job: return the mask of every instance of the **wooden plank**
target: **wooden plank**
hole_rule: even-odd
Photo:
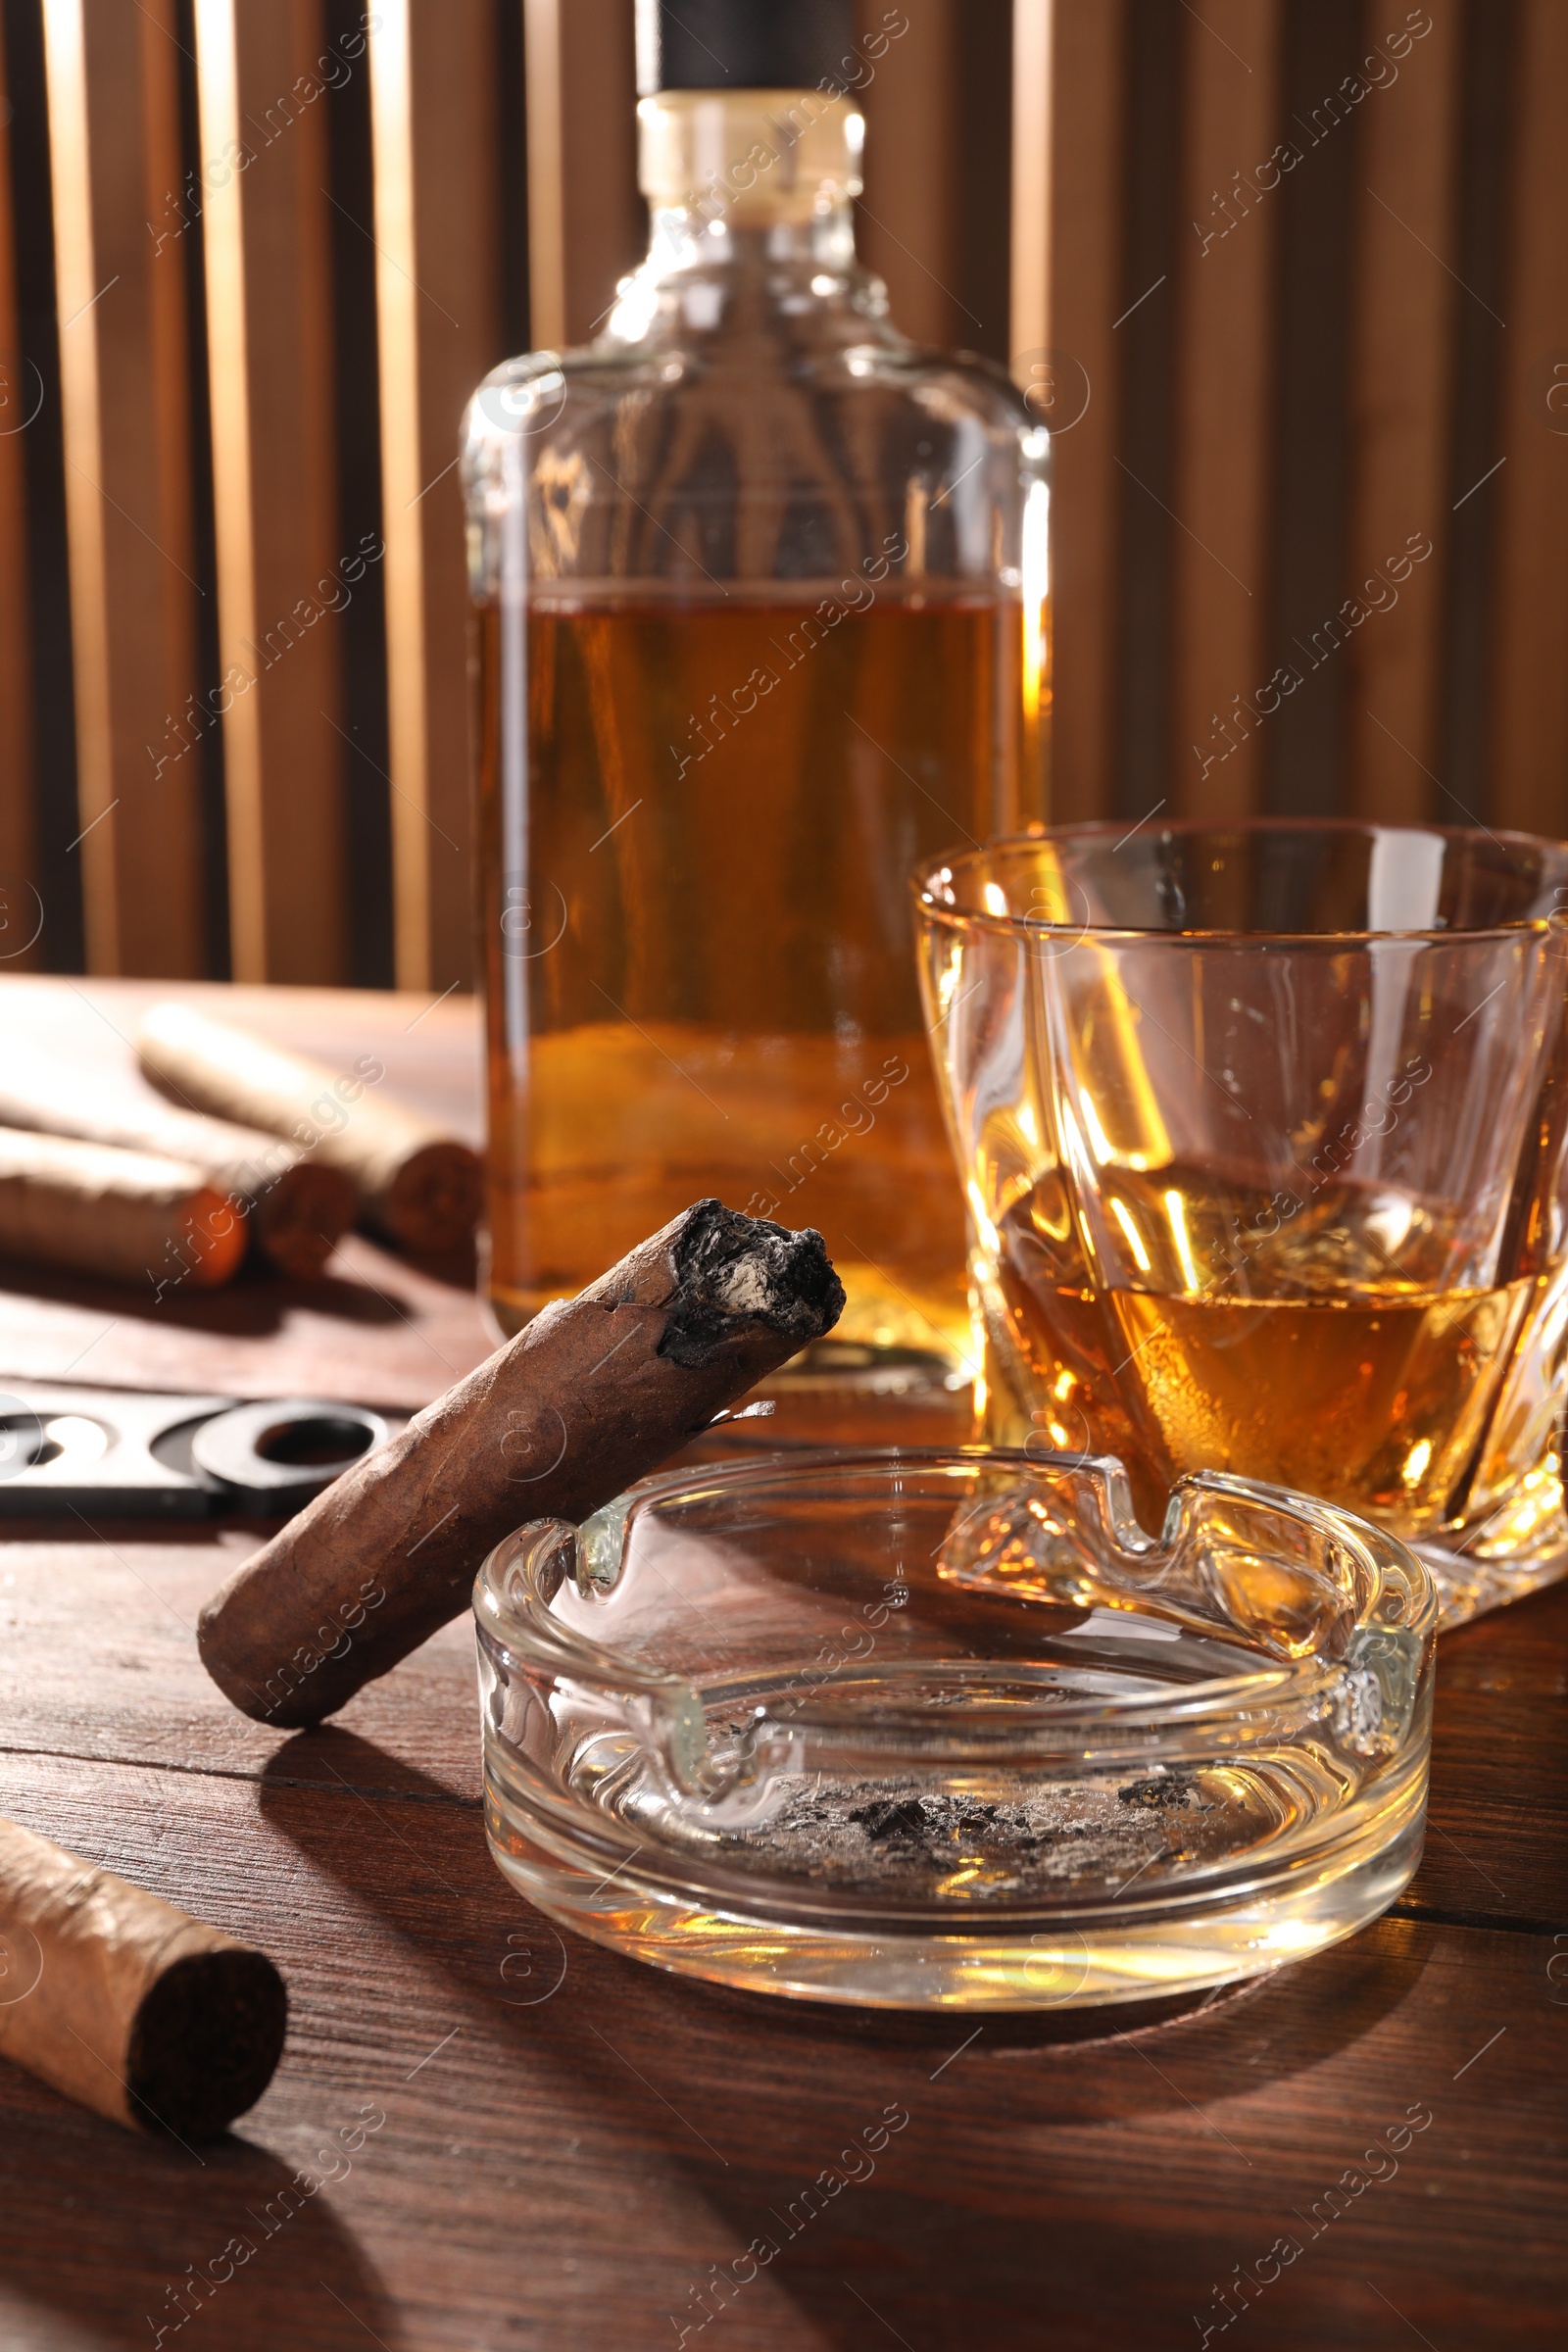
[[[180,175],[172,0],[155,0],[141,12],[90,9],[78,0],[44,10],[53,191],[75,702],[78,818],[88,967],[99,972],[196,974],[204,967],[198,760],[185,754],[177,723],[196,685],[194,573],[181,245],[160,217]]]
[[[322,23],[318,0],[196,0],[215,503],[233,974],[241,980],[334,980],[344,968],[344,890],[338,636],[335,617],[380,547],[341,549],[336,545],[324,98]]]
[[[638,263],[646,246],[645,216],[636,181],[635,114],[636,97],[632,12],[617,0],[524,0],[530,301],[534,346],[553,349],[589,339],[612,304],[617,279]]]
[[[23,363],[18,314],[11,190],[10,115],[4,53],[0,45],[0,963],[13,972],[35,967],[40,958],[36,929],[43,911],[35,891],[37,875],[33,762],[31,635],[27,581],[27,526],[23,438],[40,392]]]
[[[1052,817],[1061,822],[1111,812],[1114,803],[1117,512],[1120,477],[1115,463],[1119,353],[1114,333],[1121,241],[1122,83],[1125,11],[1119,0],[1087,11],[1046,0],[1015,0],[1013,104],[1012,339],[1014,372],[1056,429],[1052,493]]]
[[[472,388],[497,359],[496,111],[493,0],[452,0],[437,13],[390,0],[376,12],[369,49],[376,189],[375,208],[396,973],[401,988],[470,984],[472,967],[465,544],[456,450],[464,409]]]
[[[1054,0],[1015,0],[1013,30],[1011,260],[1010,320],[1012,341],[1019,353],[1049,345],[1061,295],[1053,277],[1053,263],[1058,259],[1053,193],[1055,171],[1054,120],[1056,9]]]
[[[959,128],[955,99],[960,25],[956,0],[924,0],[924,5],[900,12],[909,24],[878,61],[862,60],[852,95],[867,119],[863,196],[857,208],[857,241],[862,260],[888,283],[892,318],[906,333],[934,349],[972,348],[983,323],[964,303],[958,285],[960,261],[958,213]]]
[[[1499,823],[1558,835],[1568,823],[1568,417],[1546,407],[1558,362],[1568,370],[1568,145],[1562,134],[1568,100],[1568,14],[1552,0],[1518,0],[1515,20],[1512,165],[1501,394],[1501,461],[1495,488],[1497,520],[1494,578],[1492,716],[1487,813]]]
[[[1179,199],[1172,576],[1173,633],[1171,804],[1215,817],[1246,813],[1262,806],[1262,763],[1255,723],[1219,732],[1238,696],[1248,704],[1266,681],[1269,503],[1273,456],[1271,361],[1278,209],[1250,183],[1276,143],[1282,12],[1280,0],[1216,0],[1183,18],[1183,134]]]
[[[1568,1754],[1541,1734],[1561,1702],[1562,1659],[1568,1636],[1568,1589],[1559,1587],[1539,1598],[1476,1621],[1440,1641],[1428,1840],[1422,1864],[1405,1899],[1411,1911],[1489,1920],[1498,1925],[1529,1922],[1568,1933]]]
[[[370,2330],[402,2352],[501,2342],[662,2344],[730,2300],[693,2301],[764,2231],[780,2251],[738,2290],[737,2340],[765,2352],[870,2340],[859,2300],[910,2346],[1037,2344],[1044,2296],[1054,2347],[1178,2341],[1260,2299],[1252,2331],[1275,2352],[1381,2352],[1401,2335],[1387,2305],[1438,2346],[1497,2341],[1497,2278],[1506,2278],[1506,2341],[1532,2350],[1560,2340],[1560,2211],[1568,2180],[1559,2087],[1568,2022],[1548,1996],[1544,1939],[1389,1922],[1243,1996],[1141,2033],[1135,2017],[990,2019],[967,2049],[961,2021],[860,2014],[735,1997],[672,1980],[548,1930],[499,1880],[471,1809],[379,1789],[375,1750],[329,1733],[290,1742],[264,1781],[14,1757],[0,1760],[0,1806],[273,1951],[293,1990],[290,2042],[274,2084],[234,2137],[202,2156],[117,2133],[8,2068],[0,2077],[0,2299],[8,2344],[59,2348],[154,2338],[146,2315],[177,2317],[166,2293],[238,2235],[254,2250],[208,2300],[235,2352],[347,2346]],[[302,2165],[338,2175],[283,2222],[277,2193]],[[862,2177],[803,2222],[800,2192],[828,2167]],[[902,2120],[869,2166],[844,2152],[886,2114]],[[345,2168],[318,2154],[362,2113],[369,2129]],[[337,1788],[291,1786],[297,1751],[315,1748]],[[1419,2128],[1369,2179],[1365,2151],[1408,2120]],[[1256,2288],[1257,2261],[1286,2233],[1299,2251]],[[1361,2187],[1343,2213],[1324,2198],[1352,2170]],[[1255,2286],[1213,2311],[1241,2265]]]
[[[1446,580],[1449,437],[1457,284],[1452,274],[1458,188],[1460,24],[1456,11],[1434,15],[1427,35],[1393,66],[1399,78],[1363,107],[1358,163],[1350,410],[1353,461],[1347,593],[1382,608],[1348,643],[1347,808],[1391,821],[1463,821],[1462,810],[1444,799],[1434,779],[1441,773],[1443,630]],[[1432,552],[1396,584],[1385,569],[1412,541],[1427,540]]]
[[[193,1633],[200,1608],[270,1531],[261,1523],[112,1523],[4,1521],[0,1534],[8,1638],[0,1661],[5,1755],[57,1754],[113,1763],[259,1777],[279,1752],[280,1735],[230,1707],[200,1665]],[[477,1810],[481,1800],[473,1638],[466,1618],[443,1630],[391,1677],[370,1685],[343,1711],[338,1728],[354,1740],[289,1750],[288,1774],[324,1789],[334,1786],[327,1765],[335,1744],[365,1764],[364,1788],[424,1794]],[[119,1643],[83,1683],[77,1620],[85,1592],[92,1592],[96,1621],[119,1628]]]

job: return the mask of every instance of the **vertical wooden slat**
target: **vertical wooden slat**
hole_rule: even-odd
[[[322,27],[317,0],[196,0],[216,529],[233,973],[239,981],[321,982],[341,976],[345,928],[340,771],[338,630],[333,616],[380,550],[335,545],[326,170]]]
[[[1345,648],[1350,676],[1347,729],[1347,808],[1389,821],[1462,821],[1461,811],[1441,792],[1441,670],[1448,511],[1448,460],[1456,283],[1452,275],[1458,182],[1460,26],[1457,10],[1434,12],[1429,32],[1397,65],[1398,80],[1364,103],[1359,136],[1350,402],[1353,454],[1347,593],[1361,598],[1371,578],[1370,600],[1399,599],[1360,627]],[[1430,540],[1432,553],[1396,582],[1383,569],[1412,535]]]
[[[1126,16],[1120,0],[1084,10],[1065,0],[1014,0],[1012,342],[1015,368],[1026,392],[1047,383],[1047,420],[1065,424],[1054,446],[1052,519],[1054,671],[1051,814],[1058,822],[1108,812],[1113,805],[1118,475],[1115,460],[1119,354],[1115,334],[1121,231],[1122,74]]]
[[[136,12],[89,7],[84,0],[47,0],[44,11],[60,339],[84,918],[89,969],[112,974],[191,975],[202,970],[205,945],[200,904],[198,763],[177,721],[195,682],[193,560],[188,466],[185,322],[178,249],[162,250],[152,221],[180,176],[172,0],[150,0]]]
[[[959,270],[957,55],[960,26],[956,0],[921,0],[898,12],[909,24],[875,58],[858,53],[852,71],[841,75],[866,117],[865,188],[858,213],[858,244],[863,260],[888,283],[893,318],[913,339],[938,348],[974,347],[984,323],[963,301],[957,282]],[[862,9],[861,42],[888,11]]]
[[[1282,0],[1209,0],[1183,18],[1183,139],[1177,276],[1179,319],[1176,367],[1172,574],[1173,650],[1171,797],[1174,806],[1219,816],[1255,809],[1261,801],[1260,744],[1254,725],[1227,720],[1237,696],[1250,701],[1266,680],[1268,511],[1273,443],[1270,418],[1277,206],[1264,194],[1236,193],[1238,174],[1249,182],[1275,146]]]
[[[1059,297],[1051,272],[1056,245],[1052,195],[1054,164],[1055,95],[1054,53],[1058,14],[1055,0],[1014,0],[1012,112],[1011,340],[1017,352],[1047,347],[1052,342],[1054,302]]]
[[[966,346],[1006,366],[1015,347],[1010,338],[1011,211],[1013,149],[1011,116],[1013,20],[1016,0],[968,0],[962,15],[962,37],[956,46],[957,71],[949,103],[956,111],[958,153],[955,193],[956,251],[954,283],[966,312],[961,339]],[[884,6],[877,11],[878,20],[903,13]]]
[[[35,830],[33,810],[30,642],[26,589],[26,516],[23,437],[39,394],[23,363],[17,309],[11,203],[10,106],[3,50],[0,46],[0,970],[33,969],[38,962]]]
[[[464,539],[456,442],[466,400],[497,353],[496,139],[492,0],[445,0],[438,15],[408,0],[378,0],[370,50],[376,193],[377,283],[397,982],[404,989],[446,988],[471,977]]]
[[[534,346],[553,349],[587,339],[612,301],[616,280],[639,261],[646,245],[645,218],[636,185],[635,80],[632,9],[625,0],[524,0],[528,163],[530,306]]]
[[[1568,10],[1560,0],[1517,0],[1509,239],[1502,347],[1502,463],[1496,485],[1497,533],[1494,563],[1492,716],[1488,812],[1494,822],[1557,835],[1568,829],[1568,439],[1560,429],[1568,418],[1546,408],[1554,362],[1568,362]]]

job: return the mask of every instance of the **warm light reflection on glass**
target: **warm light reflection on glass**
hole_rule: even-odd
[[[1179,1191],[1169,1188],[1162,1196],[1176,1250],[1187,1289],[1195,1294],[1200,1291],[1201,1286],[1195,1262],[1186,1221],[1185,1203]]]
[[[1053,701],[1049,553],[1049,488],[1037,479],[1027,492],[1021,525],[1019,583],[1021,639],[1020,690],[1021,696],[1020,757],[1025,801],[1034,800],[1043,816],[1050,811],[1050,747]]]
[[[1112,1196],[1109,1200],[1109,1206],[1124,1234],[1139,1269],[1146,1274],[1152,1271],[1152,1261],[1146,1245],[1126,1205],[1119,1198]]]
[[[986,1209],[978,1185],[971,1179],[965,1189],[980,1237],[988,1250],[995,1250],[999,1245],[999,1235]]]
[[[1049,562],[1049,487],[1043,480],[1032,483],[1026,496],[1021,534],[1023,632],[1022,687],[1026,721],[1037,727],[1049,687],[1048,636]]]
[[[1102,1127],[1092,1100],[1086,1091],[1080,1090],[1079,1101],[1095,1159],[1102,1166],[1108,1164],[1112,1157],[1112,1151]]]
[[[1142,1171],[1167,1165],[1173,1157],[1172,1146],[1146,1059],[1141,1036],[1143,1008],[1129,997],[1112,954],[1090,948],[1088,953],[1101,969],[1096,1011],[1097,1025],[1102,1021],[1104,1079],[1096,1092],[1105,1102],[1117,1141],[1100,1160]]]
[[[1005,895],[999,885],[988,881],[983,887],[982,896],[986,910],[994,916],[1005,918],[1009,911]]]

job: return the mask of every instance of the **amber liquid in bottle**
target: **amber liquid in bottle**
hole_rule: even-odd
[[[743,588],[704,606],[632,589],[537,591],[510,649],[497,607],[479,607],[478,723],[491,1151],[491,1298],[502,1325],[516,1330],[548,1300],[571,1293],[699,1196],[823,1232],[850,1297],[837,1344],[960,1357],[968,1352],[963,1220],[918,1004],[906,876],[930,852],[1014,829],[1039,809],[1020,806],[1019,769],[1029,770],[1022,606],[1006,596],[916,592],[891,578],[851,611],[836,581]],[[504,728],[503,665],[525,661],[526,727]]]
[[[1146,1525],[1157,1526],[1175,1477],[1207,1467],[1325,1496],[1410,1538],[1430,1534],[1462,1512],[1479,1464],[1491,1455],[1488,1479],[1503,1486],[1530,1468],[1528,1453],[1507,1464],[1509,1434],[1490,1427],[1503,1379],[1541,1285],[1527,1278],[1496,1289],[1443,1289],[1419,1280],[1423,1258],[1435,1272],[1445,1253],[1441,1231],[1409,1237],[1420,1206],[1383,1191],[1333,1185],[1298,1219],[1263,1237],[1250,1219],[1239,1237],[1236,1200],[1209,1178],[1171,1167],[1147,1180],[1120,1168],[1105,1188],[1122,1230],[1136,1232],[1156,1289],[1097,1287],[1066,1224],[1060,1183],[1050,1178],[1006,1212],[999,1234],[998,1274],[1014,1341],[1041,1407],[1032,1416],[1042,1444],[1123,1454]],[[1416,1279],[1379,1277],[1394,1219],[1402,1226],[1403,1262]]]

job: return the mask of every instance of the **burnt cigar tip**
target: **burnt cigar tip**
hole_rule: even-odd
[[[280,1973],[264,1953],[246,1946],[226,1945],[174,1960],[151,1984],[137,2010],[128,2045],[126,2080],[133,2107],[152,2131],[185,2138],[212,2137],[256,2103],[268,2085],[282,2050],[287,2024],[287,1994]]]
[[[695,1202],[681,1220],[671,1243],[677,1289],[669,1304],[658,1353],[687,1368],[703,1366],[747,1322],[760,1322],[801,1348],[830,1331],[843,1311],[846,1297],[820,1233],[810,1228],[796,1231],[726,1208],[716,1198]]]

